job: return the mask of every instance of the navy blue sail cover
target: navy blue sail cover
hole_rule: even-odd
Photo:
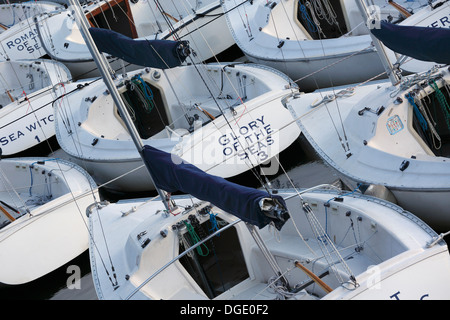
[[[414,58],[418,60],[433,62],[441,64],[450,64],[450,29],[446,28],[421,27],[415,26],[407,26],[392,24],[381,20],[380,27],[371,29],[372,34],[382,42],[387,47],[395,52]]]
[[[172,68],[180,65],[184,62],[188,55],[186,49],[188,46],[186,41],[154,40],[135,40],[126,36],[111,30],[91,27],[89,31],[99,51],[106,53],[123,60],[140,66],[164,69]]]
[[[288,217],[288,215],[281,219],[273,218],[264,214],[259,205],[260,200],[264,198],[270,198],[276,200],[286,209],[286,205],[284,199],[277,195],[271,195],[265,191],[243,186],[230,182],[223,178],[208,174],[191,164],[186,162],[177,156],[149,146],[145,145],[143,150],[144,158],[149,168],[151,174],[157,187],[170,193],[178,191],[191,195],[201,200],[207,201],[223,210],[236,216],[242,220],[261,228],[273,221],[277,229],[281,229]]]

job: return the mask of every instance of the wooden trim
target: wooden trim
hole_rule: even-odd
[[[15,218],[8,213],[1,205],[0,208],[0,209],[3,213],[11,222],[15,221]]]
[[[97,8],[87,13],[86,12],[86,17],[90,23],[91,27],[95,27],[91,21],[88,19],[93,18],[105,11],[109,11],[111,7],[113,8],[117,6],[118,6],[124,2],[125,4],[126,10],[126,14],[128,18],[129,26],[132,36],[132,38],[137,38],[137,32],[135,26],[134,21],[129,2],[128,0],[108,0],[108,3],[105,3],[101,5]]]
[[[300,262],[296,261],[294,265],[302,270],[315,282],[327,293],[329,293],[333,290],[318,277],[312,272],[301,264]]]

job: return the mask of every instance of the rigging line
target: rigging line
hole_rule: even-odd
[[[188,1],[178,0],[176,0],[180,2],[180,5],[182,5],[185,9],[186,14],[189,15],[190,15],[191,12],[195,13],[195,9],[190,4]],[[174,2],[174,0],[171,0],[172,5],[177,13],[180,19],[182,19],[183,16],[179,10],[179,6],[177,6]],[[186,1],[190,6],[190,12],[186,6]],[[175,19],[173,16],[172,19],[173,20],[176,22],[180,21]],[[181,4],[182,2],[184,4]],[[170,13],[165,13],[168,14]]]
[[[89,227],[86,222],[84,218],[84,213],[81,209],[78,200],[82,198],[87,195],[91,195],[95,203],[97,203],[97,201],[94,190],[98,190],[98,187],[94,187],[94,183],[91,183],[89,174],[86,175],[82,172],[88,182],[89,190],[85,192],[80,195],[76,196],[74,194],[64,171],[61,167],[61,162],[67,162],[57,158],[54,159],[47,159],[44,161],[55,161],[56,164],[67,186],[69,186],[69,193],[73,202],[75,205],[82,221],[88,232],[89,232]],[[61,207],[71,201],[69,200],[61,204],[57,207]],[[73,166],[66,171],[77,170],[75,166]]]
[[[302,205],[302,208],[305,214],[307,219],[311,226],[313,232],[316,236],[317,242],[322,253],[330,268],[335,269],[336,263],[332,257],[334,255],[336,255],[338,260],[344,265],[345,263],[342,257],[339,253],[333,242],[325,231],[311,208],[308,203],[304,202]],[[344,282],[340,275],[336,269],[335,275],[339,282],[342,283]],[[349,271],[349,275],[353,274]]]
[[[61,118],[67,119],[67,121],[72,120],[72,123],[75,123],[72,111],[73,111],[69,97],[61,103],[59,108],[54,108],[55,116],[57,111],[61,116]],[[75,134],[76,135],[70,134],[74,147],[78,156],[83,153],[81,149],[81,144],[75,141],[80,141],[78,134],[78,130],[74,130]],[[66,94],[69,95],[76,92],[85,86],[77,86],[77,88]],[[90,81],[92,82],[87,82],[87,86],[102,79],[101,77]],[[83,159],[82,166],[88,172],[86,163]],[[75,140],[75,135],[76,137],[79,140]],[[62,122],[66,125],[64,121]],[[70,121],[69,126],[70,128]]]
[[[245,159],[247,160],[246,163],[253,174],[258,180],[262,185],[262,180],[261,178],[254,170],[256,171],[256,165],[254,165],[249,159]],[[221,110],[223,116],[227,121],[227,118],[222,109],[219,108],[219,110]],[[174,91],[176,97],[176,94],[172,85],[170,81],[168,81],[171,87],[172,91]],[[221,164],[222,163],[217,163],[217,164],[213,166],[213,168]],[[216,126],[217,129],[219,129],[214,121],[213,123],[215,127]],[[222,68],[222,74],[220,75],[223,75],[223,69],[224,69],[228,66],[224,66],[226,67]],[[214,85],[215,83],[214,81],[211,77],[211,81]],[[181,83],[180,85],[184,86],[185,85]],[[234,131],[231,127],[232,132],[234,132]],[[211,98],[214,99],[213,95]],[[229,81],[230,81],[231,84],[231,78]],[[250,164],[247,162],[250,161]],[[242,144],[241,147],[243,148]],[[163,72],[165,72],[164,69]],[[255,143],[254,143],[252,144],[257,144]],[[243,149],[244,151],[246,150],[244,149]],[[228,159],[232,157],[227,158]],[[276,99],[275,97],[274,100]],[[225,160],[222,162],[223,163]]]
[[[44,128],[41,126],[39,126],[42,134],[44,136],[45,142],[47,145],[51,153],[55,152],[54,151],[50,143],[49,138],[51,137],[47,137],[45,133]],[[37,123],[40,120],[37,118],[37,114],[36,110],[33,110],[33,108],[30,102],[29,103],[29,107],[31,107],[32,112],[36,120]],[[66,86],[62,85],[64,89],[64,93],[65,91],[65,87]],[[65,95],[63,94],[60,98],[61,98]]]
[[[156,5],[158,9],[158,4],[156,4]],[[160,8],[160,12],[161,10],[163,8]],[[168,23],[169,24],[170,24],[169,20]],[[161,60],[162,60],[162,59],[160,56]],[[159,55],[157,52],[156,53]],[[152,11],[153,13],[153,10]],[[170,26],[169,25],[169,27],[170,27]],[[173,29],[173,28],[172,27],[172,29]],[[177,99],[178,99],[178,98],[177,97]],[[180,103],[180,105],[181,105],[181,104]]]
[[[178,27],[168,35],[161,38],[166,39],[174,32],[182,31],[183,27],[186,31],[181,37],[180,35],[180,40],[188,37],[192,34],[197,31],[202,37],[204,42],[207,46],[212,55],[218,63],[217,58],[214,53],[214,50],[210,47],[208,42],[205,38],[201,30],[207,26],[207,25],[224,16],[224,13],[216,14],[214,18],[208,21],[204,22],[200,25],[197,24],[197,20],[200,20],[200,18],[211,17],[211,15],[204,14],[202,13],[198,13],[193,10],[193,17],[192,15],[185,6],[185,8],[187,15],[184,23],[180,23]],[[195,47],[199,48],[200,46],[196,44],[194,37],[188,40],[193,42]],[[190,31],[189,27],[192,23],[194,25],[194,29]],[[208,12],[217,9],[213,8],[208,10]],[[178,6],[176,8],[178,11]],[[192,16],[192,18],[188,17]]]
[[[163,7],[161,5],[159,1],[160,0],[154,0],[155,3],[157,8],[165,21],[168,27],[172,32],[171,33],[173,36],[175,40],[180,41],[182,41],[181,40],[174,28],[172,23],[169,18],[164,13]]]
[[[445,119],[447,123],[447,125],[450,129],[450,107],[444,95],[443,95],[434,79],[432,79],[429,83],[430,87],[434,89],[437,100],[443,111],[445,115]],[[445,82],[444,80],[444,85],[442,86],[445,86]]]
[[[28,207],[21,197],[20,196],[17,191],[12,184],[3,170],[2,166],[0,164],[0,169],[1,177],[3,181],[3,185],[7,186],[9,187],[4,189],[8,192],[8,194],[12,201],[13,199],[14,204],[16,204],[13,197],[11,195],[11,190],[23,207],[25,207],[27,212],[30,213],[30,211]]]
[[[93,20],[92,21],[93,23],[97,28],[101,28],[100,27],[96,19],[96,17],[93,13],[92,10],[90,10],[86,13],[86,19],[89,21]],[[87,15],[90,15],[91,17],[91,20],[87,17]]]
[[[20,83],[20,81],[18,81],[19,83],[19,87],[17,88],[11,88],[11,85],[9,85],[7,80],[4,78],[3,73],[0,73],[0,76],[2,80],[2,86],[6,93],[11,101],[11,103],[17,100],[15,99],[17,98],[13,98],[11,94],[11,92],[15,91],[17,89],[23,89],[23,87]],[[10,60],[5,61],[5,63],[11,67],[12,71],[14,71],[14,69]],[[14,76],[15,75],[17,80],[19,80],[17,76],[17,73],[14,72]]]
[[[70,120],[65,110],[66,109],[61,107],[62,102],[60,101],[58,106],[56,108],[54,103],[62,97],[58,97],[57,99],[52,102],[52,108],[54,111],[54,113],[59,112],[58,110],[63,110],[61,111],[65,114],[61,116],[62,120],[62,121],[65,128],[68,133],[72,133],[71,125]]]
[[[207,85],[203,77],[199,71],[196,65],[194,63],[194,67],[197,71],[199,75],[207,89],[209,93],[213,99],[216,105],[221,111],[227,125],[229,129],[233,132],[234,132],[233,128],[230,123],[228,118],[225,115],[217,100],[213,94],[212,94],[211,90]],[[263,186],[268,191],[266,186],[262,183],[262,181],[258,176],[256,169],[257,164],[254,164],[254,165],[250,170],[260,182]],[[239,139],[238,142],[243,151],[245,149]]]
[[[304,116],[305,115],[301,115],[287,123],[283,126],[278,129],[277,131],[273,131],[273,132],[267,135],[267,137],[270,137],[278,133],[283,129],[293,124]],[[261,141],[256,141],[250,144],[247,144],[247,148],[249,148],[255,145]],[[266,102],[263,104],[267,104],[279,98],[279,96],[275,97],[273,99]],[[212,169],[221,164],[222,163],[218,163],[211,167],[209,168]],[[222,161],[224,162],[230,158],[232,157],[227,157],[229,158],[226,158]]]
[[[213,51],[209,45],[208,41],[205,38],[199,27],[196,25],[197,28],[196,28],[202,36],[205,42],[208,46],[211,52],[213,53]],[[222,113],[223,115],[223,111],[220,106],[217,102],[218,101],[215,101],[217,106]],[[216,56],[214,54],[214,58],[215,58],[217,62],[219,62]],[[206,87],[207,87],[209,91],[209,88],[206,84],[206,82],[204,82]],[[211,93],[211,97],[215,100],[213,95]],[[236,89],[235,89],[233,85],[233,87],[238,95],[239,96]],[[186,12],[188,12],[188,9],[185,7]],[[230,81],[229,82],[232,86],[232,82]],[[194,19],[194,24],[196,24],[196,22]],[[188,57],[191,59],[192,61],[192,57]],[[171,25],[171,24],[169,21],[168,23]],[[193,60],[192,63],[194,64]]]
[[[109,248],[108,243],[106,240],[105,234],[103,230],[103,225],[100,218],[100,215],[97,210],[97,216],[99,217],[100,227],[101,225],[102,234],[105,245],[107,258],[108,258],[110,266],[110,269],[107,267],[104,259],[104,255],[101,253],[97,244],[97,241],[94,240],[94,237],[91,230],[88,230],[89,236],[91,240],[90,241],[93,245],[95,248],[95,250],[100,259],[102,266],[110,281],[113,288],[116,288],[118,284],[117,277],[115,271],[114,263],[111,256]],[[110,275],[109,271],[113,273],[114,282]]]
[[[203,33],[201,30],[201,27],[203,26],[198,26],[196,20],[193,21],[193,22],[196,28],[195,30],[199,32],[199,33],[202,37],[205,43],[208,47],[213,56],[217,63],[221,63],[220,62],[217,57],[214,53],[214,51],[210,46]],[[227,73],[226,76],[228,79],[230,85],[231,85],[238,97],[240,97],[239,93],[233,85],[233,82],[229,79]],[[185,8],[187,12],[187,8],[185,6]],[[223,87],[223,82],[222,85]],[[242,99],[241,100],[242,102]],[[222,112],[223,114],[223,111]]]
[[[49,214],[55,210],[60,208],[72,202],[75,202],[89,194],[92,194],[96,190],[99,188],[92,188],[92,184],[90,182],[91,189],[83,192],[75,196],[72,194],[73,197],[71,199],[67,199],[60,203],[59,203],[51,208],[49,208],[36,214],[32,215],[29,208],[17,192],[10,182],[11,189],[7,189],[8,191],[13,190],[16,195],[18,199],[22,204],[22,206],[26,208],[26,213],[35,219],[37,219]],[[27,222],[22,220],[17,220],[22,224]],[[63,175],[64,174],[64,170],[59,169]],[[19,231],[21,227],[16,227],[18,228],[15,232]],[[73,167],[67,169],[68,171],[75,168]],[[3,172],[1,166],[0,167],[0,172]],[[88,228],[85,221],[84,223],[86,228]],[[90,179],[90,176],[86,176],[86,178]],[[4,172],[2,174],[5,179]],[[78,212],[82,215],[81,211]],[[60,158],[56,160],[61,160]],[[95,196],[93,195],[93,196],[95,200]],[[82,217],[82,218],[84,222],[84,218]],[[79,208],[77,203],[78,210]],[[20,221],[24,221],[23,223]]]
[[[302,196],[298,189],[294,184],[292,180],[282,164],[279,160],[278,155],[276,155],[277,160],[285,176],[288,177],[288,181],[291,185],[295,192],[299,198],[303,206],[308,205],[311,215],[315,216],[312,210]],[[334,251],[338,258],[341,262],[346,268],[349,275],[353,275],[350,269],[345,262],[339,253],[339,250],[331,243]],[[307,244],[295,223],[294,219],[291,219],[298,234],[306,246],[309,248],[310,252],[317,256],[317,253]],[[312,223],[317,227],[322,228],[319,221],[317,220]],[[325,236],[328,238],[328,242],[331,242],[331,239],[327,236],[325,230],[324,232]],[[327,258],[323,251],[323,257]],[[345,196],[344,194],[340,196]],[[312,229],[314,227],[311,225]],[[330,264],[330,268],[331,266],[333,264]],[[329,254],[328,250],[327,251]]]
[[[256,155],[251,160],[250,157],[246,157],[245,162],[249,169],[252,174],[265,189],[270,195],[270,193],[261,176],[258,172],[257,168],[261,168],[261,166],[258,162]],[[237,121],[234,117],[237,126],[237,123],[241,118],[244,114],[244,113],[247,108],[245,104],[243,102],[241,97],[239,97],[241,101],[244,106],[244,110],[242,114]],[[238,142],[241,149],[243,151],[248,155],[246,151],[246,149],[240,140],[238,138]],[[233,129],[228,121],[228,120],[224,113],[223,116],[225,119],[231,131],[236,134],[236,133]],[[228,75],[225,76],[229,79],[230,83],[235,91],[237,91],[236,90],[232,84],[231,80],[228,77]],[[246,139],[247,147],[248,148],[251,146],[247,140]],[[275,100],[280,97],[276,97],[272,100],[270,101],[265,103],[268,103]],[[251,145],[254,145],[260,141],[256,141]],[[225,66],[222,70],[223,73],[226,66]],[[252,161],[256,161],[256,165],[254,162]],[[216,164],[214,167],[218,165],[220,164]]]
[[[33,105],[31,103],[30,98],[28,98],[26,93],[24,89],[23,92],[25,99],[28,103],[28,108],[26,112],[26,114],[30,114],[28,112],[31,107],[31,111],[32,115],[34,115],[36,122],[37,123],[39,123],[39,119],[37,117],[36,111],[38,110],[42,107],[38,107],[38,109],[36,110],[33,109]],[[39,125],[41,132],[44,137],[48,147],[50,148],[51,152],[53,152],[52,148],[49,141],[48,142],[48,138],[46,135],[43,127]],[[19,83],[20,83],[20,81],[15,69],[13,68],[12,68],[14,72]],[[56,88],[53,85],[52,90]],[[52,95],[54,93],[52,92],[48,93]],[[51,77],[49,80],[51,85]],[[48,104],[49,103],[45,104],[48,105]],[[48,68],[47,71],[48,73]]]
[[[100,3],[99,8],[100,10],[109,30],[111,30],[111,27],[103,9],[103,7]],[[110,8],[111,12],[112,10],[112,9],[110,5],[108,0],[103,0]],[[114,17],[114,12],[113,15]]]
[[[109,0],[104,0],[109,7],[109,9],[111,12],[114,20],[117,22],[118,20],[114,10],[114,6],[112,5],[111,4]],[[119,8],[120,6],[116,0],[114,0],[114,2]],[[103,8],[101,8],[101,9],[103,13]]]
[[[179,98],[172,84],[172,81],[168,80],[170,79],[165,69],[162,69],[162,71],[165,76],[166,77],[170,87],[178,103],[181,107],[183,111],[184,115],[183,115],[189,124],[188,116],[188,113],[184,105]],[[184,83],[180,83],[180,85],[184,86]],[[171,122],[173,123],[176,119]]]
[[[226,121],[230,129],[234,132],[234,131],[229,122],[227,118],[224,114],[223,110],[218,103],[216,99],[212,94],[212,93],[201,75],[199,71],[198,72],[208,90],[216,105],[218,107]],[[246,105],[243,101],[236,89],[233,85],[227,74],[225,74],[228,80],[235,92],[240,98],[241,101],[244,106],[244,110],[241,116],[237,121],[238,122],[242,116],[243,116],[246,109],[247,109]],[[253,164],[251,161],[251,165],[250,169],[258,180],[264,187],[264,184],[262,180],[258,175],[255,167],[259,164]],[[200,29],[197,26],[197,28],[204,39],[205,43],[209,46],[209,45]],[[245,149],[240,141],[239,140],[239,144],[241,148],[245,151]],[[215,59],[218,61],[216,56],[214,55]],[[194,23],[196,24],[195,20]],[[210,50],[212,51],[211,47]],[[197,69],[196,65],[195,68]]]
[[[294,269],[295,269],[295,264],[294,266],[288,267],[285,271],[274,276],[268,279],[267,284],[260,290],[254,294],[251,300],[262,299],[267,298],[263,296],[261,296],[264,292],[269,290],[270,289],[272,290],[279,295],[283,296],[284,299],[286,296],[291,297],[297,294],[297,293],[287,291],[283,285],[280,289],[276,284],[277,282],[283,278],[286,278],[286,275]]]
[[[329,104],[326,104],[327,111],[337,134],[338,138],[342,145],[344,149],[344,151],[348,152],[350,151],[350,147],[349,147],[346,133],[345,128],[343,123],[339,105],[337,101],[336,102],[336,108],[338,111],[338,113],[342,129],[343,130],[344,140],[342,138],[333,119],[327,106]],[[352,57],[357,54],[366,50],[373,46],[371,45],[363,49],[341,59],[314,72],[315,73],[322,71],[336,64]],[[387,72],[383,70],[383,72],[353,87],[354,88],[355,88],[377,78]],[[310,74],[298,80],[296,80],[296,82],[305,78],[311,75],[312,74]],[[346,142],[347,148],[347,150],[345,149],[344,142]],[[334,97],[338,94],[334,93]],[[334,86],[333,88],[333,93],[334,91]],[[320,94],[322,95],[321,91]],[[330,81],[332,81],[331,78]]]
[[[288,182],[289,182],[302,203],[306,202],[305,201],[298,189],[294,184],[292,180],[279,159],[279,155],[275,155],[275,157],[282,170],[284,175],[288,178]],[[294,220],[295,219],[290,219],[296,231],[300,238],[310,251],[310,252],[316,256],[317,256],[317,254],[309,245],[304,238],[297,226]]]
[[[202,81],[209,92],[211,96],[219,110],[221,110],[221,111],[223,115],[223,111],[222,109],[218,103],[216,99],[212,93],[210,89],[199,70],[197,65],[194,63],[193,62],[194,67],[199,75]],[[233,131],[233,130],[226,116],[224,116],[224,120],[225,119],[227,123],[229,128]],[[160,5],[158,0],[154,0],[157,5],[159,4],[158,10],[159,8],[160,12],[162,10],[162,6]],[[166,16],[165,18],[169,26],[173,29],[171,22],[167,20]],[[151,46],[158,56],[159,56],[159,53]],[[188,57],[191,59],[192,61],[192,57]],[[160,57],[163,62],[164,60]],[[243,148],[242,144],[241,147],[242,148]],[[251,168],[252,170],[254,169],[252,168]],[[256,177],[258,177],[257,174]]]
[[[39,17],[34,17],[34,23],[36,27],[37,32],[40,36],[38,37],[41,41],[41,47],[45,47],[44,38],[41,34],[46,35],[45,39],[49,41],[50,45],[50,49],[54,54],[56,49],[54,44],[53,41],[52,33],[48,24],[48,19],[56,15],[52,15],[46,14],[44,18],[44,16]],[[42,30],[43,32],[40,31],[39,22],[41,22],[43,26]],[[27,20],[30,30],[33,30],[29,20]],[[57,13],[62,15],[62,12]]]
[[[204,242],[208,241],[219,233],[223,232],[227,229],[232,227],[236,224],[243,221],[240,219],[236,219],[223,227],[223,228],[209,235],[200,242],[198,242],[192,246],[188,249],[179,254],[170,261],[165,264],[151,275],[144,280],[143,280],[141,284],[134,289],[124,300],[129,300],[133,296],[139,291],[148,283],[153,279],[159,274],[172,264],[191,252]]]
[[[206,13],[198,13],[192,8],[193,14],[189,12],[186,7],[187,17],[183,18],[184,22],[183,23],[179,22],[179,26],[178,26],[166,35],[160,39],[166,39],[170,37],[174,33],[180,31],[184,28],[188,30],[180,38],[180,39],[187,37],[194,32],[203,28],[223,16],[224,16],[224,13],[217,14],[213,15],[209,15]],[[196,29],[189,31],[187,27],[191,24],[195,24],[197,20],[204,17],[214,17],[212,19],[199,26],[196,26]],[[207,12],[212,11],[220,7],[220,5],[216,6],[208,9]],[[189,16],[193,16],[190,19]],[[194,41],[196,39],[190,39]],[[206,40],[205,41],[207,44]]]
[[[234,131],[228,119],[224,114],[223,110],[220,105],[217,101],[211,90],[207,84],[204,78],[198,68],[198,65],[192,61],[192,57],[189,56],[189,59],[191,59],[193,67],[194,67],[202,81],[216,105],[221,112],[228,126],[233,133]],[[239,140],[239,143],[242,149],[245,150],[243,147],[241,142]],[[158,51],[154,50],[158,56],[159,56]],[[253,166],[250,170],[254,171],[254,170]],[[254,173],[256,177],[258,177],[255,172]],[[168,23],[172,24],[170,22],[170,21]],[[164,61],[162,58],[160,59]],[[261,180],[260,178],[260,182],[262,182]],[[253,165],[256,166],[257,164]],[[159,0],[154,0],[157,1]]]
[[[150,1],[146,1],[149,11],[150,9],[151,14],[153,17],[154,25],[150,19],[150,24],[152,27],[154,37],[155,41],[157,38],[157,34],[162,32],[163,31],[154,10],[151,6]],[[157,28],[156,32],[154,26],[155,24]]]
[[[435,149],[439,150],[442,146],[442,143],[441,138],[435,127],[436,123],[432,116],[432,115],[427,105],[422,101],[423,100],[419,98],[415,101],[419,109],[423,114],[428,124],[429,128],[431,132],[430,133]],[[438,146],[436,143],[436,138],[439,142]],[[425,91],[424,87],[421,89]]]
[[[290,27],[293,32],[294,37],[298,46],[304,57],[306,57],[306,54],[304,50],[302,44],[301,46],[301,41],[298,36],[295,29],[294,25],[292,23],[291,19],[287,19],[287,20],[289,23]],[[316,77],[313,77],[313,80],[317,88],[319,87],[318,84]],[[303,80],[305,78],[301,78],[297,80],[293,80],[294,82],[299,84],[299,81]],[[286,16],[289,17],[285,7],[283,3],[283,6],[285,13]],[[312,66],[311,66],[308,64],[306,64],[306,67],[310,70],[312,70]],[[311,75],[313,75],[316,73],[314,72],[310,72]],[[294,11],[295,9],[295,4],[294,6]],[[295,3],[298,5],[298,2]]]
[[[97,245],[98,241],[95,241],[93,233],[90,227],[88,230],[89,236],[91,240],[90,242],[93,243],[99,257],[102,263],[103,268],[108,276],[109,279],[113,287],[117,287],[118,283],[117,277],[115,271],[114,263],[110,251],[108,243],[104,229],[103,224],[99,210],[102,204],[98,203],[93,204],[95,205],[91,205],[96,212],[100,226],[100,227],[106,250],[106,254],[109,261],[110,267],[111,269],[108,269],[105,262],[103,258],[104,255],[100,253],[100,251]],[[109,273],[109,270],[112,272],[115,283]],[[91,207],[89,207],[85,210],[91,210]],[[89,215],[93,213],[90,211]]]
[[[68,123],[70,129],[70,121],[71,119],[73,124],[74,123],[74,119],[71,106],[70,105],[70,101],[71,100],[67,99],[63,106],[59,106],[61,107],[54,110],[57,112],[61,115],[61,118],[65,118]],[[73,130],[75,131],[70,130],[70,136],[74,147],[79,158],[83,154],[83,150],[81,147],[80,138],[78,134],[78,130]],[[83,168],[85,168],[88,172],[87,168],[86,163],[83,159]],[[63,112],[64,114],[60,113],[60,109],[62,113]],[[65,110],[68,109],[68,112]],[[66,115],[65,117],[63,116]]]
[[[236,0],[234,0],[234,7],[227,11],[226,13],[230,12],[231,11],[237,9],[238,15],[242,23],[243,27],[246,31],[249,38],[251,37],[251,33],[249,31],[247,27],[248,27],[245,23],[240,11],[239,7],[245,4],[248,0],[241,1],[239,5],[236,4]],[[245,15],[246,13],[245,6],[243,6],[244,12]]]
[[[285,70],[288,70],[287,63],[284,53],[283,46],[280,47],[281,41],[282,41],[280,37],[277,29],[277,25],[273,14],[270,14],[270,17],[272,21],[277,39],[279,44],[279,47],[285,67]],[[286,16],[286,20],[289,21],[289,16],[288,16],[283,2],[281,0],[280,4],[281,3],[284,10]],[[246,15],[247,17],[247,12]]]
[[[0,127],[0,129],[2,129],[8,126],[25,117],[27,116],[25,115],[22,116],[17,118],[8,123],[7,123]],[[36,109],[33,111],[35,112],[45,107],[50,104],[52,104],[59,98],[57,97],[56,96],[55,100],[49,102],[41,106],[40,106]],[[18,102],[18,106],[19,105],[27,100],[24,99],[23,100]],[[30,97],[27,98],[30,100],[34,99],[36,96],[37,95]],[[60,85],[60,83],[56,85],[54,86]],[[48,89],[51,90],[53,89]],[[44,92],[45,94],[45,91]]]
[[[326,107],[332,121],[337,134],[340,141],[344,149],[344,151],[349,152],[350,148],[344,124],[342,119],[342,115],[340,111],[339,103],[336,100],[336,106],[338,113],[341,126],[342,132],[344,140],[340,135],[334,122],[331,117],[331,115],[329,112],[328,107]],[[373,45],[371,45],[363,49],[353,53],[337,61],[318,70],[312,73],[314,74],[319,72],[345,60],[350,58],[359,53],[368,49]],[[326,56],[325,51],[324,42],[319,33],[319,40],[309,40],[312,41],[319,41],[323,52],[323,56]],[[328,77],[333,91],[334,93],[334,87],[332,78],[329,72]],[[303,79],[311,75],[300,78]],[[347,146],[347,150],[345,149],[345,145]],[[296,82],[300,80],[299,78]],[[317,81],[316,84],[317,87]]]
[[[368,50],[368,49],[373,48],[372,44],[364,48],[354,52],[353,53],[342,58],[332,63],[310,73],[298,79],[294,80],[294,82],[298,82],[303,80],[318,73],[336,65],[348,59],[352,58],[352,57],[361,53]],[[320,40],[306,40],[309,41],[322,41]],[[316,82],[316,85],[317,89],[321,89],[319,87]],[[382,72],[385,73],[386,71]]]
[[[131,170],[127,172],[126,172],[121,175],[106,182],[98,186],[98,188],[107,186],[109,184],[115,181],[144,167],[144,165],[141,165]],[[78,142],[76,142],[80,140],[78,136],[77,137],[78,140],[75,140],[75,139],[74,135],[71,135],[73,144],[77,151],[78,156],[81,158],[82,165],[85,169],[86,167],[86,163],[87,163],[84,159],[84,157],[81,157],[82,153],[82,148],[78,148],[79,143]],[[57,110],[64,109],[64,110],[68,108],[69,109],[69,113],[65,113],[67,114],[67,119],[73,118],[72,109],[70,106],[70,99],[66,99],[63,103],[69,105],[67,106],[60,106],[62,107],[57,109]],[[78,88],[73,90],[66,95],[68,95],[75,92],[76,91],[80,89]],[[102,78],[97,79],[91,81],[90,83],[96,82]],[[77,135],[79,130],[75,130],[75,134]]]

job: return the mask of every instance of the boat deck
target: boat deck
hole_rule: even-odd
[[[4,227],[27,212],[31,212],[34,208],[43,204],[51,200],[51,196],[36,195],[31,192],[20,192],[20,193],[9,191],[0,191],[0,229]]]

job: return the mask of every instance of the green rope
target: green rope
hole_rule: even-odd
[[[436,97],[445,115],[446,120],[447,124],[447,126],[450,130],[450,107],[448,103],[445,98],[444,94],[442,93],[438,87],[438,86],[434,80],[431,80],[433,81],[429,83],[431,87],[435,90],[436,93]]]
[[[201,239],[197,234],[195,231],[194,227],[189,223],[185,221],[183,221],[193,242],[193,244],[195,244],[201,241]],[[209,250],[205,243],[202,244],[196,248],[197,252],[200,256],[206,256],[209,254]],[[201,249],[202,245],[206,250],[206,252],[203,252],[202,247]]]

